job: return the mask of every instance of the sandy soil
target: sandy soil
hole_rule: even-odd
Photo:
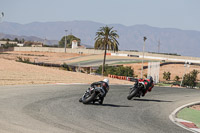
[[[192,65],[190,65],[189,69],[188,67],[184,67],[184,65],[180,64],[169,64],[167,65],[161,66],[160,69],[159,78],[160,76],[160,81],[165,81],[165,79],[163,79],[163,74],[164,72],[168,72],[168,70],[171,74],[171,80],[174,80],[175,76],[180,76],[178,77],[182,78],[184,74],[184,72],[188,73],[194,70],[194,69],[199,71],[200,73],[200,66]],[[134,64],[125,64],[125,66],[131,66],[134,70],[134,74],[139,76],[137,77],[140,77],[141,73],[141,63],[136,63]],[[148,69],[144,69],[144,74],[147,74]],[[200,75],[199,73],[197,79],[200,80]],[[148,63],[144,63],[144,66],[148,66]]]
[[[13,52],[0,53],[0,85],[27,84],[35,84],[58,83],[90,83],[94,81],[101,80],[105,77],[72,72],[56,69],[58,68],[50,68],[26,64],[14,61],[18,58],[16,57],[28,58],[32,61],[39,62],[43,62],[59,64],[75,62],[97,59],[103,59],[103,55],[97,55],[73,54],[46,52],[23,52],[11,51]],[[175,76],[177,76],[182,77],[185,71],[187,73],[195,69],[200,71],[200,66],[191,65],[190,68],[186,68],[182,65],[178,64],[173,64],[169,65],[161,66],[160,71],[160,81],[164,81],[163,76],[164,71],[169,72],[167,71],[171,72],[171,80],[173,80]],[[141,63],[136,63],[132,64],[125,64],[125,66],[131,66],[134,70],[134,74],[139,76],[140,78],[141,68]],[[110,79],[112,84],[130,84],[130,82],[128,81],[119,80],[115,79]],[[131,58],[129,57],[125,57],[107,56],[107,59],[111,59],[118,58],[122,59],[125,58]],[[143,74],[147,73],[147,69],[145,69]],[[149,65],[146,63],[144,63],[144,67],[145,66]],[[197,78],[200,79],[200,73]]]
[[[29,84],[40,84],[61,83],[91,83],[96,81],[103,80],[105,77],[75,72],[66,71],[55,68],[45,67],[28,64],[23,63],[14,61],[18,55],[19,57],[19,53],[14,52],[14,54],[0,54],[0,85],[8,85]],[[26,55],[29,54],[29,57],[32,54],[41,55],[37,58],[44,57],[48,57],[51,61],[52,57],[54,59],[63,58],[68,59],[74,57],[81,56],[77,54],[65,54],[45,53],[32,53],[28,52],[30,53],[25,53]],[[112,84],[132,84],[131,82],[122,80],[114,79],[110,79],[109,77],[111,85]]]

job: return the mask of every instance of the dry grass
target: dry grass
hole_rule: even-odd
[[[16,53],[11,55],[9,54],[1,54],[0,57],[0,85],[8,85],[29,84],[39,84],[60,83],[91,83],[95,81],[103,80],[106,77],[92,75],[81,73],[59,70],[58,68],[54,68],[38,66],[34,65],[17,62],[15,60],[18,55],[19,57],[19,53],[13,52]],[[132,84],[128,81],[126,81],[114,79],[110,79],[110,83],[113,84]],[[51,56],[53,56],[53,59],[57,57],[58,58],[63,58],[61,54],[57,54],[54,56],[54,53],[49,53],[45,54],[42,54],[46,56],[47,54]],[[65,59],[78,56],[80,55],[72,54],[65,54]],[[36,53],[37,54],[41,54],[42,53]],[[35,54],[35,53],[31,53],[31,54]],[[50,56],[49,59],[51,60]]]
[[[95,81],[102,80],[104,77],[79,73],[60,70],[58,68],[54,68],[44,67],[27,64],[16,62],[17,57],[29,58],[31,61],[40,62],[45,62],[59,64],[63,64],[64,62],[69,63],[73,62],[77,62],[86,60],[103,59],[103,55],[85,55],[60,53],[44,52],[20,52],[12,51],[14,52],[9,52],[2,54],[1,52],[0,57],[0,85],[4,85],[27,84],[37,84],[60,83],[90,83]],[[171,72],[171,79],[173,80],[175,76],[177,76],[182,77],[185,70],[187,70],[187,72],[191,71],[194,69],[200,71],[200,67],[198,66],[191,65],[189,69],[184,69],[186,68],[182,65],[178,64],[173,64],[169,65],[161,66],[160,71],[160,80],[163,81],[163,75],[164,71],[169,72],[167,71]],[[126,64],[126,66],[130,66],[134,69],[134,73],[140,77],[141,67],[141,63],[135,63],[133,64]],[[114,84],[132,84],[131,82],[127,81],[120,80],[114,79],[110,79],[111,83]],[[129,57],[125,57],[107,56],[107,59],[111,59],[118,58],[122,59],[127,58],[131,58]],[[145,69],[143,73],[147,73],[147,69]],[[200,73],[197,78],[200,79]],[[146,62],[144,65],[148,65]]]

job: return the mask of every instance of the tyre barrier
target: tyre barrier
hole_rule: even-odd
[[[132,81],[131,78],[131,77],[124,76],[120,76],[108,74],[108,77],[113,78],[120,79],[121,80],[125,80]]]
[[[130,57],[139,57],[139,55],[127,55]]]

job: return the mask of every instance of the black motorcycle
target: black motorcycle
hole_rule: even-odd
[[[134,82],[135,80],[135,84],[130,88],[129,95],[127,97],[128,100],[130,100],[134,97],[139,97],[139,99],[141,95],[145,95],[144,94],[146,90],[145,91],[146,86],[144,82],[144,79],[135,79]]]
[[[92,87],[88,88],[88,89],[85,93],[79,100],[79,102],[83,102],[81,103],[86,104],[93,103],[94,105],[95,102],[99,102],[97,103],[102,104],[104,99],[102,96],[103,91],[101,87]]]

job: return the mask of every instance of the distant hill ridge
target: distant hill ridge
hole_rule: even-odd
[[[173,28],[163,28],[153,27],[146,25],[140,25],[126,26],[119,24],[108,24],[108,26],[112,27],[116,30],[120,37],[118,40],[120,44],[119,49],[122,50],[135,50],[142,51],[143,43],[144,45],[143,38],[145,35],[147,38],[145,51],[153,52],[172,53],[176,53],[181,55],[188,56],[200,57],[199,50],[200,52],[200,31],[184,30],[177,29]],[[67,35],[72,34],[80,38],[82,43],[90,46],[94,45],[95,34],[99,28],[106,25],[106,24],[89,21],[71,21],[65,22],[59,21],[61,22],[35,22],[27,24],[21,24],[9,22],[4,22],[0,23],[0,33],[8,34],[9,35],[13,35],[30,37],[36,39],[41,39],[54,40],[56,44],[64,35],[66,35],[65,30],[68,30]],[[158,46],[160,41],[160,50]],[[0,34],[0,39],[2,35]]]
[[[24,39],[26,41],[35,41],[44,43],[49,45],[53,45],[58,43],[58,41],[56,40],[48,40],[44,38],[40,38],[35,36],[25,36],[23,35],[19,36],[21,35],[16,35],[8,34],[0,33],[0,39],[4,39],[2,38],[7,39],[15,40],[13,39],[17,38],[21,40]]]

